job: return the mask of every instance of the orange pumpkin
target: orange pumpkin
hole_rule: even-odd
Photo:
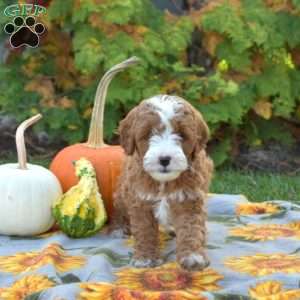
[[[98,183],[102,197],[104,201],[109,219],[112,216],[113,206],[112,196],[115,189],[116,183],[119,176],[125,155],[122,146],[113,146],[105,144],[103,138],[104,109],[107,89],[111,81],[116,74],[128,67],[134,65],[139,61],[137,57],[133,57],[113,67],[105,73],[97,88],[90,126],[88,141],[85,143],[74,144],[63,149],[55,156],[50,166],[50,170],[56,175],[60,182],[64,192],[65,192],[78,183],[78,179],[75,175],[75,171],[73,165],[73,161],[77,160],[82,157],[84,157],[91,161],[96,171]]]

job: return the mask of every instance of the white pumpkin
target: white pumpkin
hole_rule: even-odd
[[[54,223],[54,219],[52,215],[52,205],[62,194],[62,190],[59,182],[55,175],[45,168],[39,165],[27,164],[26,159],[26,151],[24,139],[24,133],[27,128],[39,120],[42,116],[39,114],[25,121],[17,128],[16,139],[18,158],[18,163],[12,163],[0,165],[0,234],[13,235],[34,235],[42,233],[46,231],[52,227]]]

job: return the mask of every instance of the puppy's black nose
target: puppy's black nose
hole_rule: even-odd
[[[165,167],[169,165],[170,163],[171,157],[169,156],[161,156],[159,159],[161,165]]]

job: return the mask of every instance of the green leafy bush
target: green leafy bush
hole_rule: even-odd
[[[22,119],[37,111],[44,113],[44,129],[48,131],[53,139],[60,137],[71,143],[81,141],[86,138],[96,85],[105,71],[113,65],[133,55],[141,57],[142,61],[140,65],[118,76],[111,85],[106,105],[105,132],[107,140],[112,139],[119,120],[140,100],[158,93],[175,93],[187,99],[203,113],[212,131],[212,153],[217,164],[224,163],[237,139],[256,145],[273,138],[291,143],[293,139],[282,119],[299,119],[300,88],[299,55],[297,51],[300,44],[300,2],[250,0],[220,1],[200,11],[193,11],[179,18],[157,10],[149,0],[65,0],[52,0],[45,15],[41,20],[46,26],[48,31],[38,48],[10,54],[8,62],[0,68],[0,111],[17,114],[18,119]],[[194,65],[188,66],[187,51],[196,27],[205,33],[204,45],[214,60],[214,70],[205,76],[202,68]],[[0,18],[1,24],[8,21]]]
[[[292,3],[286,1],[242,0],[240,1],[220,1],[219,5],[208,9],[201,17],[199,24],[207,34],[208,41],[213,36],[213,45],[209,45],[211,49],[210,53],[220,62],[218,66],[227,65],[222,76],[232,80],[240,86],[234,95],[222,97],[215,103],[210,103],[202,109],[210,122],[215,124],[222,129],[220,122],[228,122],[232,130],[227,129],[225,135],[221,135],[220,143],[216,148],[222,150],[218,156],[222,162],[226,157],[223,150],[230,151],[227,141],[237,135],[244,137],[246,142],[251,144],[256,145],[268,140],[273,139],[290,144],[294,141],[286,123],[282,119],[299,121],[300,85],[299,59],[300,33],[300,13],[298,0]],[[215,111],[215,119],[211,119],[211,111]]]
[[[47,15],[42,17],[41,21],[46,25],[48,32],[37,49],[28,49],[20,54],[12,53],[8,64],[1,67],[0,78],[1,86],[0,99],[1,111],[15,113],[20,120],[36,111],[41,111],[44,115],[44,127],[54,137],[59,136],[71,143],[82,140],[86,137],[93,99],[98,81],[107,69],[132,55],[139,56],[142,60],[142,64],[130,71],[120,75],[113,82],[107,99],[105,132],[107,139],[111,138],[119,120],[123,117],[125,113],[142,99],[159,93],[168,82],[179,76],[183,81],[193,72],[185,66],[183,57],[190,40],[193,24],[188,17],[169,19],[161,12],[154,8],[149,0],[129,0],[99,1],[101,5],[94,0],[82,1],[68,0],[63,3],[58,0],[53,0],[48,8]]]

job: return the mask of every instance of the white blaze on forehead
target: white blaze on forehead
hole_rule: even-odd
[[[152,105],[157,113],[158,113],[162,122],[166,127],[167,130],[172,131],[172,127],[170,122],[178,113],[183,104],[179,97],[166,95],[158,95],[153,97],[146,100],[146,103],[148,103]]]

